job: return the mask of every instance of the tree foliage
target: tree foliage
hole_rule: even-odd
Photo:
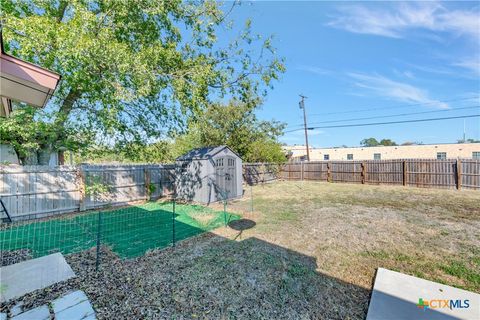
[[[3,143],[8,143],[13,147],[22,163],[27,164],[35,164],[38,158],[42,156],[40,151],[48,147],[52,147],[56,149],[67,148],[71,150],[76,150],[79,146],[88,144],[89,134],[84,130],[80,129],[75,131],[71,128],[65,128],[63,132],[66,133],[65,137],[61,142],[57,140],[57,133],[55,124],[50,122],[36,120],[36,116],[42,113],[34,108],[25,105],[23,108],[13,112],[11,117],[7,118],[0,118],[0,140]]]
[[[367,138],[363,139],[360,143],[361,146],[367,147],[378,146],[379,144],[379,143],[376,138],[370,137],[372,138]]]
[[[382,139],[379,143],[380,145],[387,146],[397,146],[397,145],[393,140],[389,139]]]
[[[257,118],[255,114],[256,107],[232,99],[228,104],[213,104],[197,119],[189,124],[190,130],[188,134],[179,137],[176,141],[180,147],[184,147],[183,150],[179,148],[177,152],[181,154],[194,147],[223,145],[227,145],[240,155],[244,161],[251,162],[280,162],[285,160],[285,156],[278,141],[278,137],[282,135],[285,124],[274,121],[262,121]]]
[[[457,143],[461,144],[464,143],[480,143],[480,140],[476,140],[472,138],[467,138],[469,139],[463,139],[457,140]]]
[[[371,137],[370,138],[366,138],[361,141],[360,144],[361,145],[365,147],[382,146],[395,146],[397,145],[393,140],[389,139],[383,139],[379,141],[375,138]]]
[[[282,134],[285,124],[274,121],[260,121],[255,114],[256,108],[238,101],[232,101],[227,104],[213,104],[195,118],[190,120],[187,131],[176,136],[170,140],[164,140],[149,144],[143,144],[136,142],[124,144],[118,144],[113,148],[105,146],[90,148],[85,152],[81,161],[98,162],[149,162],[153,163],[166,162],[172,162],[179,156],[194,148],[198,148],[208,146],[227,145],[240,155],[245,162],[285,162],[285,155],[278,140]]]
[[[52,149],[71,148],[76,134],[82,129],[94,136],[90,141],[109,144],[115,141],[149,144],[173,131],[182,132],[190,118],[194,118],[213,102],[226,97],[236,99],[248,105],[256,105],[284,69],[281,59],[277,58],[270,38],[254,34],[249,21],[238,31],[228,20],[228,11],[222,12],[222,4],[212,1],[148,0],[89,0],[25,0],[21,1],[3,0],[1,6],[6,51],[21,58],[38,64],[62,75],[61,83],[43,116],[34,115],[38,131],[43,124],[48,124],[50,136],[46,147],[35,135],[22,137],[34,148],[48,147]],[[30,114],[19,113],[14,119],[18,125],[32,119]],[[14,139],[9,133],[3,132],[8,141]],[[225,40],[218,37],[225,34]]]

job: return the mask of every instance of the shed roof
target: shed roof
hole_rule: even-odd
[[[236,153],[227,146],[226,145],[222,145],[220,146],[215,146],[198,148],[190,150],[189,152],[181,156],[176,159],[178,161],[191,160],[195,160],[208,159],[214,156],[225,149],[228,149],[233,153],[239,157]]]

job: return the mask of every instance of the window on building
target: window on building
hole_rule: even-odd
[[[347,160],[353,160],[353,154],[347,154]]]
[[[476,151],[472,152],[472,158],[475,159],[480,159],[480,151]]]
[[[447,153],[445,152],[437,152],[437,159],[440,160],[445,160],[447,157]]]
[[[381,154],[379,153],[374,153],[374,160],[381,160]]]
[[[324,160],[329,160],[329,154],[324,154]]]

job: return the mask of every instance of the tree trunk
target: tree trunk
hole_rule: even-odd
[[[65,155],[63,149],[62,151],[58,151],[58,163],[56,164],[60,165],[64,165],[65,163]]]
[[[59,114],[57,120],[62,122],[60,123],[64,123],[67,119],[70,113],[73,109],[73,107],[76,101],[80,96],[79,92],[72,89],[67,96],[59,110]]]
[[[29,155],[23,156],[19,156],[20,161],[22,165],[38,165],[38,156],[36,151],[32,151]]]
[[[50,147],[46,147],[42,148],[37,151],[38,157],[38,165],[49,165],[52,151]]]
[[[60,23],[63,19],[66,9],[68,5],[68,2],[66,1],[60,1],[59,8],[58,7],[57,21]]]

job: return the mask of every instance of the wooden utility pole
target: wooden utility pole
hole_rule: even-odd
[[[301,109],[303,109],[304,125],[305,137],[307,156],[307,161],[310,161],[309,151],[308,136],[308,132],[307,134],[308,129],[307,126],[306,113],[305,108],[304,99],[308,97],[301,95],[300,94],[301,100],[299,103],[300,110]]]

